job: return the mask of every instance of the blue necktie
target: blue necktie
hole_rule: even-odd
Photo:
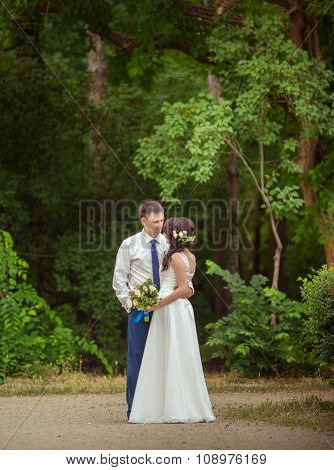
[[[159,267],[159,260],[156,246],[157,240],[153,239],[150,241],[151,245],[152,264],[153,280],[153,281],[157,288],[160,290],[160,286]]]

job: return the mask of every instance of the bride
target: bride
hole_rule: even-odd
[[[194,223],[186,217],[166,219],[163,231],[169,245],[169,249],[165,255],[160,273],[160,280],[159,303],[147,310],[153,312],[137,382],[131,411],[128,423],[178,423],[212,422],[217,418],[213,415],[202,366],[193,308],[189,300],[182,297],[187,289],[188,283],[194,275],[196,267],[196,259],[189,249],[192,245],[194,229]]]

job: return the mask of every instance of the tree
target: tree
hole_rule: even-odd
[[[243,29],[242,38],[252,37],[257,51],[245,58],[240,45],[239,56],[233,53],[236,58],[232,76],[231,70],[218,65],[226,56],[227,44],[220,41],[222,35],[220,26],[212,39],[212,49],[215,59],[215,72],[221,79],[221,86],[225,93],[225,97],[214,101],[203,94],[184,103],[165,104],[162,110],[165,116],[163,124],[155,127],[155,132],[151,137],[142,139],[135,163],[141,175],[159,181],[162,199],[172,202],[179,201],[173,195],[176,188],[185,183],[190,176],[200,183],[208,181],[217,167],[217,160],[226,150],[233,151],[241,158],[262,197],[271,221],[271,226],[277,242],[272,287],[277,287],[282,246],[277,231],[277,222],[289,213],[298,211],[302,206],[295,184],[280,189],[272,184],[278,184],[277,173],[267,177],[269,188],[265,188],[264,166],[265,162],[264,147],[272,148],[271,155],[278,155],[280,161],[279,170],[291,175],[300,174],[300,168],[290,159],[298,143],[287,124],[294,130],[295,119],[309,118],[309,126],[305,131],[305,137],[311,132],[332,135],[333,129],[330,118],[332,112],[330,103],[334,100],[328,89],[334,75],[321,64],[310,59],[305,52],[296,48],[284,38],[282,22],[266,20],[258,28],[252,21]],[[243,149],[252,147],[255,142],[259,150],[259,182],[249,157]],[[283,100],[289,103],[287,110],[280,105]],[[276,59],[273,63],[269,61],[273,54]]]

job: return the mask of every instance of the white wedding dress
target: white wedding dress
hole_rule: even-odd
[[[131,423],[176,423],[213,422],[216,418],[212,413],[211,404],[204,376],[199,347],[193,308],[188,299],[179,299],[153,312],[132,405],[129,421]],[[171,293],[177,284],[174,269],[170,265],[166,271],[160,271],[160,287],[159,296],[164,297]],[[187,279],[191,280],[194,274],[189,272],[189,262],[187,256],[183,253],[177,253],[184,259]]]

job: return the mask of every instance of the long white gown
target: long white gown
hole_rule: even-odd
[[[203,371],[195,322],[193,307],[188,299],[179,299],[153,312],[137,383],[128,423],[176,423],[213,422],[216,418],[213,413]],[[177,284],[175,272],[170,265],[166,271],[160,271],[160,287],[159,296],[164,297],[171,293]],[[190,273],[189,261],[185,253],[177,253],[184,259],[187,279],[192,279],[194,273]]]

